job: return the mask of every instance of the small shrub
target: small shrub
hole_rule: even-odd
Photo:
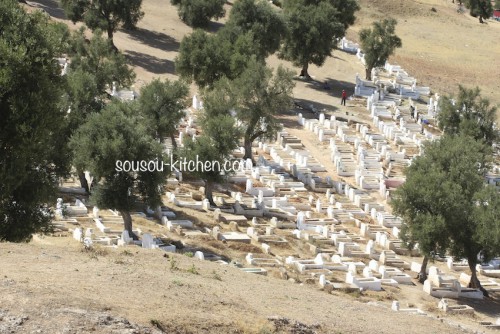
[[[155,327],[160,330],[160,331],[165,332],[165,329],[163,325],[159,320],[155,319],[151,319],[150,321],[151,325]]]
[[[172,271],[179,270],[178,265],[178,264],[177,260],[173,257],[171,257],[170,260],[170,270]]]
[[[185,285],[180,281],[181,280],[176,279],[172,281],[173,284],[180,287]]]
[[[212,273],[212,278],[219,281],[222,281],[222,278],[214,269]]]
[[[194,255],[192,252],[185,252],[184,255],[191,258],[195,256]]]
[[[262,327],[262,329],[261,327],[258,333],[261,334],[272,334],[273,332],[270,328],[266,327]]]
[[[122,255],[128,256],[132,256],[134,254],[129,250],[126,249],[122,251]]]
[[[109,254],[109,252],[108,250],[97,245],[93,245],[92,247],[83,246],[80,252],[87,253],[91,259],[93,259],[98,260],[98,256],[105,256]]]
[[[197,269],[193,263],[192,265],[187,271],[192,274],[198,275],[199,273]]]

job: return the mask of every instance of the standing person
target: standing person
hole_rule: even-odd
[[[342,90],[342,94],[341,105],[344,105],[345,107],[346,103],[347,94],[345,90]]]

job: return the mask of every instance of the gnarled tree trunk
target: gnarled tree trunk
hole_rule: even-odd
[[[244,138],[244,147],[245,153],[243,159],[251,159],[253,162],[252,145],[252,141],[250,137],[246,136]]]
[[[77,172],[79,179],[80,184],[82,188],[84,188],[86,193],[89,194],[90,194],[90,189],[87,180],[83,171],[77,171]]]
[[[421,267],[420,271],[417,275],[417,278],[419,282],[423,284],[427,278],[427,275],[426,270],[427,272],[428,257],[426,256],[424,256]]]
[[[127,211],[121,210],[123,211],[119,211],[122,216],[124,223],[124,229],[128,231],[129,235],[129,237],[131,237],[135,240],[137,240],[138,239],[136,235],[133,233],[132,228],[132,219],[130,214],[129,211]]]
[[[211,181],[205,181],[205,198],[208,199],[209,202],[211,206],[217,206],[214,201],[213,198],[213,182]]]
[[[306,79],[310,79],[310,77],[308,73],[308,65],[310,64],[306,63],[305,63],[302,68],[300,74],[301,77],[305,77]]]
[[[109,24],[107,30],[108,39],[110,43],[113,50],[113,51],[118,52],[118,50],[114,43],[113,38],[114,33],[113,29]]]
[[[371,79],[371,74],[372,68],[366,67],[365,70],[365,76],[366,80],[367,80],[371,81],[372,77]]]
[[[489,295],[487,291],[482,286],[477,276],[476,266],[477,264],[475,259],[468,259],[469,269],[470,267],[471,273],[471,277],[468,286],[470,288],[478,289],[482,291],[484,296],[488,297]]]
[[[178,146],[177,148],[177,144],[175,140],[175,136],[174,133],[171,133],[170,137],[172,144],[172,146],[174,150],[177,150]]]

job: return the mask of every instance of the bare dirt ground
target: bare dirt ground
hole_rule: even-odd
[[[118,249],[100,249],[90,252],[83,251],[80,245],[69,238],[47,237],[26,244],[0,244],[0,256],[2,263],[0,274],[0,333],[161,333],[269,333],[277,330],[268,317],[285,317],[291,323],[278,332],[302,333],[398,333],[404,328],[412,328],[411,333],[448,333],[471,332],[458,327],[455,320],[406,315],[388,310],[386,302],[367,303],[345,295],[334,295],[319,291],[313,286],[301,286],[288,281],[245,273],[234,267],[198,261],[186,256],[130,247]]]
[[[340,292],[328,293],[319,290],[302,277],[297,279],[302,285],[279,279],[277,272],[265,277],[247,274],[233,267],[198,261],[183,255],[174,255],[128,247],[124,249],[100,249],[87,253],[70,237],[38,237],[30,244],[0,244],[0,333],[232,333],[400,333],[402,329],[412,333],[451,333],[483,331],[477,324],[478,320],[493,319],[500,315],[498,297],[479,303],[469,302],[478,311],[474,317],[443,317],[435,310],[438,300],[422,294],[421,285],[387,290],[380,294],[351,295]],[[489,21],[484,26],[465,14],[457,14],[452,1],[436,0],[405,1],[401,0],[360,0],[362,8],[357,23],[348,32],[348,39],[356,40],[359,29],[389,14],[398,18],[397,34],[403,39],[403,46],[390,61],[400,64],[423,85],[428,85],[440,94],[456,92],[456,84],[479,85],[492,102],[499,103],[500,45],[498,41],[500,23]],[[145,16],[134,32],[118,31],[114,43],[127,55],[137,74],[136,90],[155,77],[176,79],[174,61],[182,38],[193,30],[181,22],[169,1],[143,0]],[[303,105],[311,104],[331,115],[367,120],[361,102],[349,101],[347,107],[340,107],[340,93],[343,88],[353,93],[355,73],[364,73],[363,67],[353,55],[336,50],[322,67],[310,66],[313,82],[297,82],[293,97]],[[319,144],[314,134],[299,129],[294,112],[281,117],[287,131],[300,138],[308,150],[334,175],[327,147]],[[247,252],[259,253],[260,249],[254,245],[222,244],[209,239],[183,240],[187,244],[242,262]],[[435,315],[429,317],[415,316],[392,312],[388,309],[393,299],[400,300],[402,307],[415,306]],[[29,4],[45,9],[54,19],[64,20],[64,15],[54,0],[40,0]],[[210,215],[192,210],[183,210],[182,214],[199,225],[212,226],[214,222]],[[172,240],[179,239],[154,223],[135,220],[135,224],[147,232],[167,235]],[[291,241],[289,245],[277,251],[282,255],[313,257]],[[282,64],[298,72],[297,68],[272,56],[267,60],[272,67]],[[333,89],[325,92],[318,83],[329,81]],[[214,21],[209,30],[214,31],[222,24]],[[287,318],[269,321],[272,316]]]

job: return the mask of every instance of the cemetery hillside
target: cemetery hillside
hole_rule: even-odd
[[[500,0],[0,0],[0,334],[7,333],[319,333],[499,333],[500,321]]]

